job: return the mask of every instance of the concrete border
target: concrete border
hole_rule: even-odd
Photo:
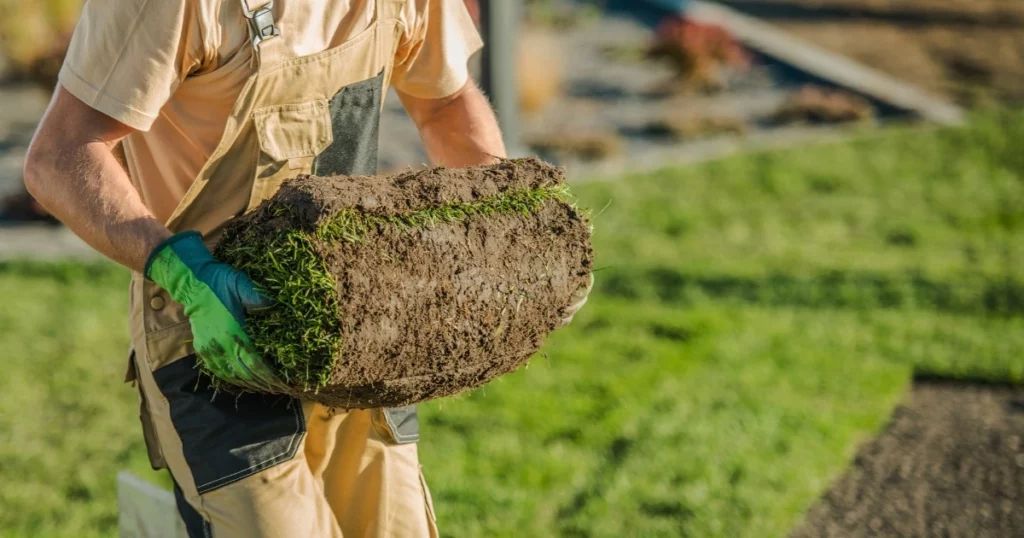
[[[28,224],[24,225],[4,224],[0,226],[0,261],[25,260],[58,261],[88,261],[101,259],[103,257],[65,227],[47,224]]]
[[[189,538],[185,526],[178,513],[174,497],[172,493],[148,482],[127,471],[121,471],[117,477],[117,492],[119,511],[119,538]]]
[[[695,1],[686,12],[687,16],[695,20],[723,27],[742,43],[756,51],[840,86],[876,99],[900,109],[912,111],[924,119],[943,125],[959,125],[965,121],[965,113],[957,106],[888,75],[818,46],[797,38],[771,25],[727,7],[702,1]]]

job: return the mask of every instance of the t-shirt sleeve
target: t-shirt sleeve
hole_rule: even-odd
[[[464,86],[469,78],[467,60],[484,45],[463,0],[418,0],[409,4],[415,5],[415,13],[406,22],[406,29],[396,55],[395,66],[392,77],[392,85],[401,92],[422,98],[434,99],[446,97],[453,94]]]
[[[65,89],[90,106],[133,128],[144,131],[148,130],[169,98],[191,70],[199,65],[202,50],[199,25],[193,2],[186,0],[88,0],[74,34],[58,80]]]

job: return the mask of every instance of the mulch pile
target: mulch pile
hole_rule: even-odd
[[[860,450],[850,470],[810,512],[803,524],[792,534],[792,538],[919,537],[1007,538],[1024,537],[1024,388],[970,385],[951,382],[920,382],[916,387],[908,404],[898,409],[886,431]]]

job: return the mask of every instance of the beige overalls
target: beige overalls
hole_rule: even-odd
[[[164,290],[135,274],[130,293],[134,372],[142,391],[141,414],[154,467],[168,467],[175,481],[179,508],[192,537],[305,538],[437,536],[430,497],[419,468],[417,450],[418,427],[415,409],[332,411],[317,405],[275,396],[218,394],[198,379],[188,320]],[[273,194],[284,180],[300,174],[371,174],[376,171],[378,129],[382,98],[388,85],[401,30],[398,15],[406,0],[379,0],[374,8],[376,21],[363,32],[335,48],[309,56],[290,57],[286,40],[301,39],[303,25],[315,23],[315,15],[298,8],[287,10],[259,0],[243,0],[238,16],[248,19],[254,54],[240,54],[228,61],[251,63],[254,68],[232,111],[219,144],[167,224],[172,231],[199,230],[212,249],[228,220],[254,207]]]

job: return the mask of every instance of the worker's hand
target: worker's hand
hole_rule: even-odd
[[[562,328],[571,323],[576,313],[586,304],[589,294],[593,287],[594,281],[593,273],[591,274],[587,284],[579,288],[573,295],[571,304],[563,310],[562,318],[558,328]]]
[[[258,291],[252,281],[243,273],[226,264],[217,261],[203,243],[201,235],[197,232],[184,232],[173,236],[156,247],[149,256],[145,268],[145,276],[167,290],[172,298],[184,306],[184,312],[191,324],[196,352],[206,369],[220,379],[243,388],[265,392],[283,392],[287,389],[255,349],[245,329],[245,312],[268,308],[274,303]]]

